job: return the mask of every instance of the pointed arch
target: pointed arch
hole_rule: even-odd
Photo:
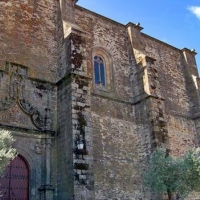
[[[93,70],[93,75],[94,79],[93,80],[94,85],[94,89],[106,90],[108,91],[112,90],[113,86],[113,71],[112,67],[113,61],[112,63],[112,58],[109,52],[104,48],[97,46],[98,47],[94,47],[92,51]]]

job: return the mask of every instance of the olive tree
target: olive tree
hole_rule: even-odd
[[[173,195],[177,197],[186,197],[190,192],[194,191],[198,191],[200,188],[200,159],[199,155],[200,149],[198,148],[194,148],[188,152],[181,158],[176,158],[166,154],[166,149],[159,148],[153,152],[147,169],[143,175],[143,181],[144,185],[150,189],[150,191],[158,194],[167,194],[169,200],[171,200]]]
[[[13,148],[12,145],[14,141],[13,137],[12,136],[9,131],[4,130],[0,130],[0,174],[1,176],[6,167],[9,163],[11,160],[15,158],[17,154],[16,149]]]

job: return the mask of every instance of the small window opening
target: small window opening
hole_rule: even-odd
[[[98,85],[104,86],[106,85],[105,80],[105,71],[104,67],[105,68],[103,59],[99,56],[94,56],[94,70],[95,80],[95,84],[100,84]]]

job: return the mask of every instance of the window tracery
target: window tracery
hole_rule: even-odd
[[[94,72],[95,84],[100,84],[98,85],[104,86],[106,85],[105,80],[105,65],[103,60],[102,57],[98,56],[94,56]]]
[[[94,85],[94,89],[96,89],[104,91],[111,91],[113,88],[113,77],[112,62],[112,58],[109,52],[105,49],[101,47],[95,47],[92,52],[93,68],[93,74],[94,78],[93,81]]]

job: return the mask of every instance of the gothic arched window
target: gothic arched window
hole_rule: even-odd
[[[95,84],[100,84],[98,85],[104,86],[106,85],[105,72],[105,64],[102,57],[98,56],[94,56],[94,72]]]
[[[105,49],[101,47],[97,46],[92,49],[92,55],[91,60],[92,58],[93,76],[93,87],[95,92],[102,92],[107,94],[107,92],[111,92],[113,89],[114,80],[113,77],[113,64],[112,57],[108,50]]]

